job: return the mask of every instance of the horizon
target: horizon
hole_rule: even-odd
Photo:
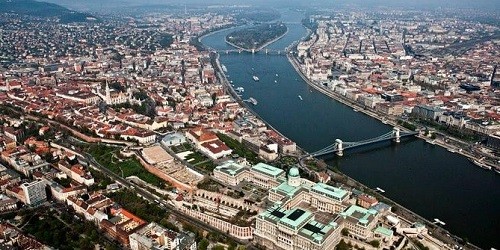
[[[474,1],[462,0],[444,0],[436,2],[432,0],[408,1],[408,2],[396,0],[337,0],[333,2],[328,0],[312,0],[305,3],[299,0],[273,0],[269,1],[261,0],[256,0],[251,2],[238,0],[186,0],[182,2],[171,0],[150,0],[146,2],[135,0],[111,0],[104,2],[97,0],[89,0],[84,2],[69,0],[38,0],[36,1],[55,3],[71,9],[91,11],[98,11],[104,8],[111,10],[110,8],[116,9],[130,7],[162,5],[185,5],[189,6],[194,5],[198,6],[203,5],[207,6],[212,5],[247,5],[259,7],[269,7],[273,8],[285,6],[290,7],[335,7],[333,6],[344,7],[350,6],[357,7],[391,7],[400,8],[404,7],[422,9],[438,8],[471,9],[479,9],[497,12],[500,11],[500,3],[495,0],[478,0]]]

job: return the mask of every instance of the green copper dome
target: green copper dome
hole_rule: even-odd
[[[299,174],[299,169],[296,167],[292,167],[289,171],[288,176],[291,177],[297,177],[301,176]]]

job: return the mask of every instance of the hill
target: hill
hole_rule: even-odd
[[[92,15],[84,13],[73,11],[61,6],[56,4],[31,0],[0,0],[0,13],[14,13],[22,15],[26,15],[45,18],[50,18],[54,17],[59,19],[61,23],[78,22],[83,22],[96,19]]]

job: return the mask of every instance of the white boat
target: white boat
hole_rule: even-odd
[[[225,65],[223,65],[221,66],[223,71],[226,72],[227,72],[227,69]]]
[[[492,170],[492,167],[487,164],[483,162],[482,163],[482,159],[478,160],[474,159],[471,159],[469,158],[470,161],[477,166],[483,169],[488,170]],[[496,168],[495,171],[498,171]]]
[[[237,87],[235,90],[239,92],[244,92],[244,88],[242,87]]]
[[[382,189],[378,187],[376,187],[376,191],[380,192],[381,193],[385,193],[385,190]]]
[[[277,83],[277,80],[273,81],[276,83]]]
[[[301,101],[302,100],[304,99],[300,96],[302,95],[298,95],[298,97]]]
[[[253,80],[257,82],[258,80],[259,82],[259,78],[258,77],[254,75],[253,78]]]
[[[437,224],[441,224],[442,226],[446,225],[446,223],[436,218],[434,218],[434,223]]]
[[[258,103],[256,99],[252,97],[250,97],[249,100],[250,103],[254,105],[257,105]]]
[[[355,108],[353,110],[354,112],[358,112],[359,110]]]
[[[278,74],[276,74],[276,77],[278,77]]]

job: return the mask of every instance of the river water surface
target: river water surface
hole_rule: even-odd
[[[343,157],[332,156],[326,159],[329,164],[338,166],[343,172],[370,187],[380,187],[386,191],[385,195],[404,206],[430,220],[438,218],[446,223],[445,229],[458,236],[467,238],[473,243],[483,248],[500,247],[500,177],[491,171],[483,170],[469,162],[466,158],[449,152],[444,148],[426,143],[418,139],[411,139],[396,145],[392,143],[383,143],[365,148],[345,152]],[[228,68],[227,77],[233,81],[234,87],[244,87],[243,99],[253,97],[258,100],[258,105],[252,107],[258,114],[280,132],[294,141],[301,147],[310,152],[323,148],[333,143],[336,138],[346,141],[357,141],[378,136],[390,131],[391,127],[335,101],[311,88],[298,75],[285,56],[243,53],[239,54],[229,54],[221,53],[220,61]],[[282,12],[282,20],[289,27],[289,32],[280,40],[268,46],[269,49],[281,50],[306,35],[306,30],[300,23],[303,14],[287,10]],[[234,49],[224,42],[224,38],[231,31],[223,31],[205,37],[201,41],[206,45],[217,50]],[[254,74],[261,80],[257,83],[251,79]]]

